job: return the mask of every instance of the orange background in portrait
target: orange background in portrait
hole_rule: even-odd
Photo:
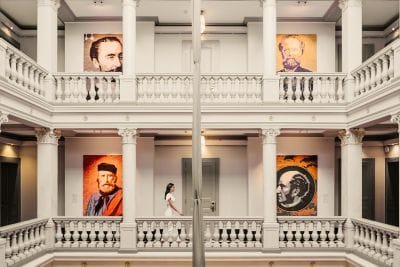
[[[312,71],[313,72],[317,71],[317,38],[316,34],[278,34],[276,40],[276,60],[277,64],[276,69],[277,72],[283,69],[282,58],[279,48],[279,44],[284,36],[291,35],[295,35],[304,42],[305,46],[303,55],[301,58],[301,66]]]
[[[123,44],[123,41],[122,34],[86,34],[83,36],[93,36],[93,40],[89,39],[88,37],[86,41],[84,37],[84,71],[91,72],[95,72],[99,71],[93,65],[92,61],[90,57],[90,49],[93,42],[104,37],[108,36],[113,37],[117,37]]]
[[[97,178],[97,165],[103,162],[113,164],[116,166],[117,170],[116,177],[117,175],[117,185],[122,188],[122,155],[84,155],[83,158],[83,216],[86,212],[86,208],[89,201],[90,197],[93,193],[98,191]]]
[[[317,216],[317,186],[318,164],[317,155],[277,155],[277,171],[285,167],[292,166],[297,166],[303,168],[309,172],[314,179],[315,187],[315,192],[313,198],[309,204],[304,208],[298,211],[286,211],[277,206],[277,216]],[[302,162],[302,160],[309,157],[314,157],[315,161],[309,162]],[[293,157],[290,159],[285,159],[285,157]]]

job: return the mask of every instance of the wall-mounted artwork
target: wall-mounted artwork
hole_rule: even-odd
[[[122,216],[122,155],[83,155],[83,215],[90,216]]]
[[[277,53],[276,57],[277,62],[277,66],[276,70],[279,72],[313,72],[317,71],[317,38],[316,34],[277,34]]]
[[[122,34],[84,34],[84,71],[99,72],[122,72],[122,59],[123,51]]]
[[[278,216],[317,216],[317,185],[318,163],[316,155],[279,155],[277,158],[277,205],[278,203],[277,212]]]

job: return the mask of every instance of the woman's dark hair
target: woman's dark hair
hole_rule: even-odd
[[[171,189],[174,185],[173,183],[168,183],[168,186],[167,184],[166,189],[164,199],[166,199],[167,194],[170,193]]]

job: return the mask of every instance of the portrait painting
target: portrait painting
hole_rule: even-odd
[[[83,216],[122,216],[122,155],[83,155]]]
[[[276,72],[313,72],[317,71],[317,38],[316,34],[278,34],[276,39],[277,45],[276,61],[277,63]]]
[[[317,216],[317,186],[318,164],[317,155],[279,155],[277,158],[277,186],[276,190],[277,196],[277,216]]]
[[[123,43],[122,34],[84,34],[84,71],[93,72],[122,72],[123,47]]]

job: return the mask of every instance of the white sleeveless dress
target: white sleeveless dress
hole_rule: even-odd
[[[164,214],[167,217],[172,217],[174,213],[174,211],[170,205],[169,202],[170,199],[173,202],[175,202],[175,200],[174,196],[170,193],[169,192],[166,196],[166,199],[165,199],[167,207]]]

